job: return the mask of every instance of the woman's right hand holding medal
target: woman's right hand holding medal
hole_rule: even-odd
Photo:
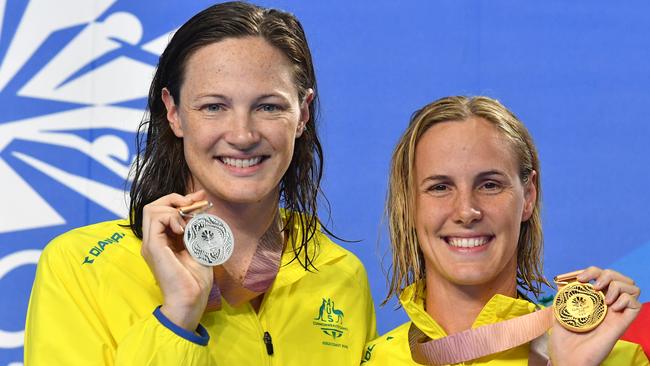
[[[187,206],[206,198],[203,190],[183,196],[175,193],[167,195],[145,206],[143,212],[143,229],[142,254],[158,283],[163,295],[163,303],[160,311],[173,323],[189,331],[195,331],[206,308],[208,298],[213,282],[213,269],[199,263],[192,258],[183,245],[183,234],[186,223],[184,218],[178,212],[179,207]]]
[[[587,332],[579,333],[566,329],[555,320],[551,334],[550,341],[551,354],[553,355],[553,365],[598,365],[606,359],[617,341],[641,310],[641,304],[638,299],[641,292],[632,279],[612,270],[606,269],[591,266],[577,275],[577,280],[582,283],[587,283],[595,280],[594,290],[605,292],[604,302],[607,306],[607,311],[603,321],[595,328]]]

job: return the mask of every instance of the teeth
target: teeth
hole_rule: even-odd
[[[246,159],[240,159],[224,157],[221,160],[226,164],[234,167],[241,168],[245,168],[256,165],[261,161],[262,157],[259,156],[257,157]]]
[[[477,238],[448,238],[447,242],[452,246],[456,247],[469,248],[475,247],[486,244],[490,238],[486,237],[479,237]]]

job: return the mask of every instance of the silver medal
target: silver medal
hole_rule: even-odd
[[[193,216],[186,226],[183,239],[186,247],[191,256],[200,263],[207,266],[217,266],[222,264],[228,260],[232,254],[234,249],[234,238],[231,229],[223,220],[216,216],[204,213],[200,213]]]

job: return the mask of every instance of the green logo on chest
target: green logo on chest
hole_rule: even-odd
[[[313,320],[313,325],[319,327],[323,333],[331,337],[335,340],[343,336],[348,329],[343,326],[345,314],[341,309],[337,309],[334,302],[331,298],[323,299],[316,316]]]

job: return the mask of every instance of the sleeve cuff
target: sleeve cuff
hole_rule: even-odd
[[[202,346],[206,346],[208,343],[210,337],[206,329],[200,324],[198,326],[195,333],[187,330],[175,324],[170,320],[161,312],[160,307],[162,306],[158,306],[154,311],[153,314],[156,318],[162,325],[170,330],[177,335],[189,341]]]

